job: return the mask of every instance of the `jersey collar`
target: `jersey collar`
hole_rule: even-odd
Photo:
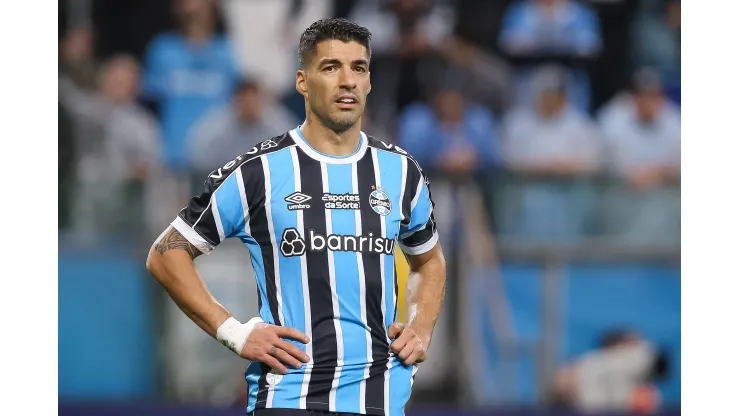
[[[354,163],[360,160],[364,155],[368,146],[368,139],[364,132],[360,133],[361,137],[358,147],[354,153],[346,156],[334,156],[325,154],[318,151],[311,147],[301,133],[299,126],[289,132],[290,134],[296,144],[310,157],[318,161],[331,164],[345,164]]]

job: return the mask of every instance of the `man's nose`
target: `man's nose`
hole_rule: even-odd
[[[354,72],[350,69],[341,69],[340,72],[339,83],[339,87],[349,90],[354,90],[357,85],[355,76]]]

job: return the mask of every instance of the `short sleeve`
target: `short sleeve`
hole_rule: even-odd
[[[401,222],[399,237],[399,246],[407,255],[419,255],[430,251],[436,244],[439,238],[433,212],[434,204],[431,196],[428,179],[413,159],[408,160],[407,194],[410,199],[408,206],[408,212],[404,212],[404,217]]]
[[[204,253],[208,254],[225,239],[233,237],[242,238],[247,236],[249,210],[244,191],[244,181],[241,168],[240,157],[212,172],[206,179],[202,193],[191,198],[187,206],[182,209],[171,225],[176,229],[192,244]]]

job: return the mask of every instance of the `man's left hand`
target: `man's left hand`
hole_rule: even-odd
[[[412,327],[408,327],[404,324],[396,322],[389,327],[388,332],[389,338],[394,339],[390,347],[392,351],[403,361],[405,365],[410,365],[423,362],[426,358],[426,352],[430,343],[430,336]]]

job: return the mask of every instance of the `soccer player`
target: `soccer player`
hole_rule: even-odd
[[[201,329],[250,362],[245,373],[249,386],[248,414],[261,416],[348,414],[403,415],[418,364],[425,360],[444,295],[446,265],[438,240],[428,182],[418,165],[404,150],[362,133],[360,122],[371,87],[369,70],[371,33],[366,29],[341,18],[316,21],[300,37],[300,66],[296,78],[296,90],[305,97],[306,121],[299,127],[264,141],[209,174],[202,194],[193,198],[151,247],[146,267],[178,305]],[[202,281],[193,262],[196,257],[210,252],[226,238],[239,238],[247,248],[258,280],[259,316],[241,323],[213,298]],[[406,316],[397,316],[397,277],[394,259],[396,244],[407,254],[410,268],[406,296]]]

